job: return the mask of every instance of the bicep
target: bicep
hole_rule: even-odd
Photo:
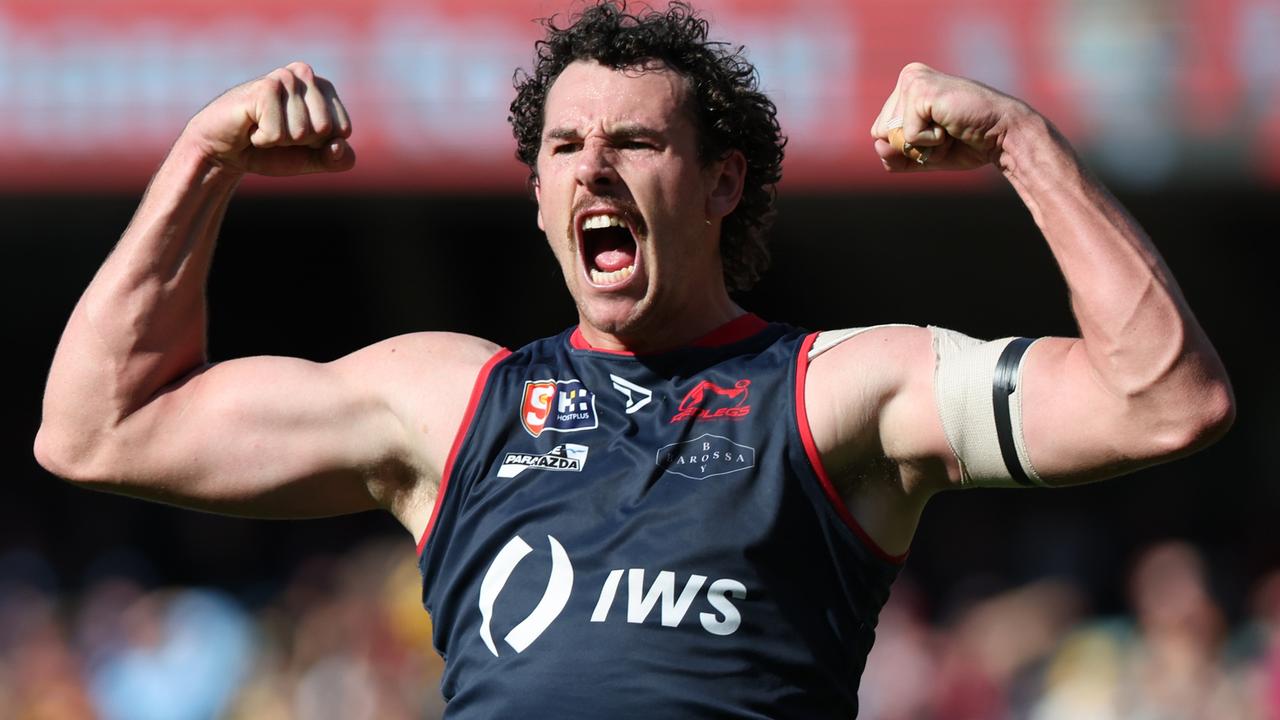
[[[942,329],[919,331],[914,338],[901,338],[903,356],[896,365],[902,369],[879,421],[886,455],[898,459],[935,458],[934,467],[947,469],[932,476],[930,485],[939,488],[966,484],[1014,486],[1032,484],[1063,485],[1112,477],[1148,464],[1141,456],[1124,454],[1123,449],[1142,445],[1136,435],[1149,429],[1127,421],[1125,399],[1109,393],[1098,379],[1078,339],[1051,337],[1037,338],[1022,355],[1011,397],[995,391],[997,366],[1012,346],[1010,340],[980,342]],[[964,342],[944,353],[939,346],[950,337]],[[941,337],[925,337],[935,332]]]
[[[453,415],[460,413],[455,389],[488,344],[459,336],[423,334],[390,339],[328,364],[283,357],[244,358],[208,366],[168,388],[122,423],[119,442],[114,443],[112,490],[159,501],[218,512],[263,517],[317,517],[393,506],[442,465],[442,437],[452,432]]]
[[[1047,484],[1062,485],[1106,479],[1158,462],[1159,454],[1145,451],[1149,447],[1159,447],[1161,429],[1145,422],[1132,421],[1131,406],[1127,398],[1109,391],[1092,366],[1080,339],[1052,337],[1040,340],[1028,350],[1022,375],[1022,429],[1031,463]]]
[[[921,372],[928,373],[932,363],[919,353],[929,351],[927,329],[900,325],[874,328],[848,339],[812,360],[804,390],[809,410],[808,421],[823,464],[855,521],[886,552],[896,555],[907,551],[925,501],[933,490],[944,485],[955,462],[937,450],[947,444],[932,404],[919,394],[928,394],[930,386],[906,381]]]
[[[948,445],[932,395],[933,362],[929,331],[923,327],[898,325],[875,328],[844,341],[813,361],[805,391],[809,399],[812,430],[821,454],[832,472],[858,472],[864,467],[886,460],[900,466],[929,469],[913,473],[917,476],[928,475],[928,479],[945,481],[948,474],[947,463],[934,462],[949,457]]]
[[[901,493],[895,505],[909,508],[938,490],[970,484],[1009,486],[1019,485],[1008,468],[1012,461],[1046,485],[1065,485],[1114,477],[1169,458],[1169,448],[1178,446],[1180,427],[1173,421],[1162,427],[1160,417],[1136,411],[1130,399],[1109,391],[1090,363],[1079,338],[1045,337],[1034,341],[1023,356],[1010,412],[1009,436],[1016,435],[1011,456],[1001,449],[995,416],[994,366],[1009,340],[986,343],[942,330],[938,333],[961,342],[955,352],[981,354],[984,359],[969,369],[962,384],[953,373],[949,381],[940,381],[939,352],[932,329],[920,327],[891,327],[868,332],[844,343],[812,363],[810,387],[806,387],[815,440],[833,475],[842,472],[854,477],[881,459],[894,469],[890,483],[880,483],[881,493]],[[851,491],[865,494],[866,482]]]
[[[109,489],[149,499],[212,511],[263,517],[320,516],[371,509],[375,504],[363,480],[393,455],[396,419],[374,397],[351,385],[334,366],[290,358],[253,356],[207,366],[167,388],[121,423],[108,466],[111,474]]]

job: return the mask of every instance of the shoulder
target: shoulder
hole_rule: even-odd
[[[447,373],[459,370],[478,369],[500,350],[499,346],[487,340],[464,334],[445,332],[416,332],[393,337],[368,346],[335,361],[334,365],[391,371],[425,371],[431,374]]]
[[[433,467],[442,461],[453,433],[464,415],[474,384],[490,363],[502,357],[504,350],[490,341],[463,334],[443,332],[419,332],[393,337],[368,346],[330,363],[342,381],[360,387],[368,399],[386,405],[414,435],[426,434],[425,445]]]
[[[384,502],[416,538],[426,526],[451,445],[465,420],[472,392],[492,364],[506,355],[503,349],[492,342],[464,334],[441,332],[420,332],[393,337],[368,346],[330,363],[339,381],[357,388],[357,395],[382,410],[377,416],[395,419],[385,429],[399,439],[411,478],[393,488],[375,489],[375,494],[392,498]]]
[[[469,392],[472,381],[485,365],[503,350],[499,346],[487,340],[463,334],[443,332],[418,332],[393,337],[365,347],[330,363],[336,372],[345,379],[379,394],[391,393],[398,397],[414,388],[427,389],[435,393],[461,386]]]
[[[931,333],[928,328],[910,325],[883,325],[871,327],[819,332],[802,362],[809,362],[803,388],[813,433],[820,446],[831,452],[839,448],[852,449],[858,457],[870,451],[870,443],[878,444],[877,427],[881,413],[900,393],[911,388],[910,378],[933,372],[933,357]]]
[[[918,372],[927,364],[926,372],[931,371],[933,360],[932,332],[927,327],[902,324],[888,324],[875,326],[818,332],[807,357],[810,367],[808,382],[849,384],[854,378],[849,373],[856,373],[859,385],[878,388],[881,392],[891,392],[898,381],[910,373]]]
[[[942,436],[933,395],[933,375],[935,367],[934,333],[930,327],[907,325],[871,327],[827,348],[817,356],[810,353],[811,367],[806,377],[804,390],[809,410],[809,420],[815,441],[832,468],[856,469],[885,458],[896,463],[920,461],[936,443],[933,436]]]

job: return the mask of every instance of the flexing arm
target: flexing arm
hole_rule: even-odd
[[[1234,399],[1224,368],[1153,244],[1134,220],[1086,170],[1053,125],[1022,102],[981,85],[913,63],[904,72],[871,131],[886,169],[911,172],[939,169],[969,169],[993,162],[1009,180],[1031,212],[1065,277],[1081,337],[1044,339],[1033,346],[1023,361],[1022,419],[1027,451],[1036,470],[1048,484],[1060,485],[1108,478],[1193,452],[1222,436],[1234,418]],[[820,402],[824,392],[836,393],[848,407],[826,409],[820,429],[834,463],[854,470],[870,456],[888,459],[898,481],[889,492],[882,483],[872,503],[884,518],[881,536],[903,549],[925,498],[934,491],[957,484],[961,473],[939,420],[934,394],[934,355],[929,331],[921,328],[888,328],[871,332],[815,361],[809,396]],[[931,150],[925,165],[909,159],[889,141],[894,118],[901,118],[906,141]],[[838,389],[852,367],[877,367],[869,380],[852,392]]]
[[[449,334],[399,337],[326,365],[285,358],[249,358],[212,365],[207,362],[205,286],[219,225],[234,189],[245,173],[285,175],[350,169],[354,162],[348,117],[332,86],[299,62],[225,93],[192,119],[155,176],[131,224],[74,309],[53,359],[35,453],[42,464],[58,475],[93,487],[212,510],[267,516],[325,515],[387,506],[409,526],[425,524],[420,505],[430,505],[434,477],[461,409],[467,382],[493,348],[484,342]],[[386,387],[412,379],[412,392],[392,393]]]

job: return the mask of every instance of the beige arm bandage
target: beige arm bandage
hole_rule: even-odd
[[[961,467],[961,486],[1006,487],[1046,486],[1030,461],[1022,429],[1022,357],[1033,342],[1022,338],[1008,338],[986,342],[946,329],[930,326],[935,356],[934,393],[945,433]]]
[[[946,437],[961,468],[961,486],[1006,487],[1046,486],[1030,461],[1022,429],[1022,358],[1033,342],[1022,338],[1009,338],[986,342],[946,329],[930,326],[935,357],[934,387],[935,399]],[[809,361],[842,342],[871,329],[891,326],[881,325],[824,332],[818,335],[809,353]]]

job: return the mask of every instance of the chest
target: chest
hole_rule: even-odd
[[[516,525],[527,523],[532,517],[572,517],[586,524],[604,522],[616,530],[646,526],[657,516],[692,522],[776,505],[778,487],[771,480],[784,475],[794,446],[794,380],[791,357],[781,352],[759,352],[740,355],[654,362],[561,353],[503,369],[492,381],[456,475],[468,488],[460,511],[476,520],[514,517]]]

